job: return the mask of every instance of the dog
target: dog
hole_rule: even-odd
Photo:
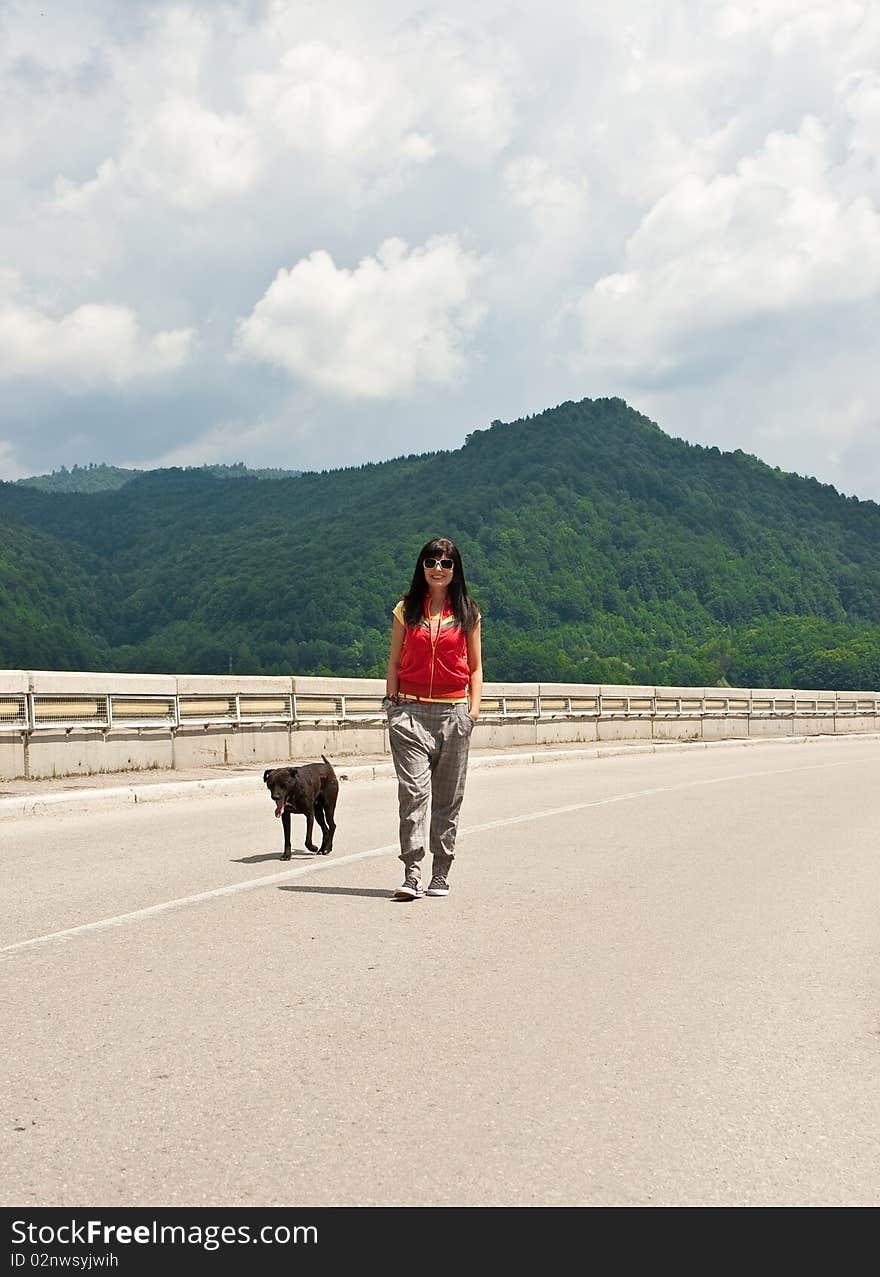
[[[330,762],[322,755],[323,763],[310,763],[264,770],[263,777],[275,804],[275,817],[281,817],[284,836],[284,848],[281,860],[289,860],[292,854],[291,841],[291,812],[306,815],[306,846],[310,852],[322,855],[331,854],[336,827],[334,816],[339,790],[338,780]],[[320,849],[312,841],[314,819],[323,831]]]

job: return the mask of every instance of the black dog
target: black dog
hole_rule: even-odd
[[[305,814],[307,823],[305,844],[309,851],[323,855],[331,853],[336,826],[334,816],[339,788],[337,777],[330,762],[322,755],[323,762],[264,770],[263,778],[275,803],[275,815],[281,817],[284,835],[284,849],[281,860],[291,859],[291,813]],[[316,819],[322,831],[322,842],[319,850],[312,841],[313,823]]]

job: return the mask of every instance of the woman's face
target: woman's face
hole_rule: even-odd
[[[454,562],[450,554],[444,551],[438,551],[432,555],[428,555],[423,558],[423,568],[426,582],[429,586],[447,586],[451,583],[454,573]]]

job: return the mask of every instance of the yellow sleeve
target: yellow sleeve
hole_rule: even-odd
[[[401,624],[405,626],[404,601],[402,598],[397,604],[393,610],[393,615]]]

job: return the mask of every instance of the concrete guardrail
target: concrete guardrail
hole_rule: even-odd
[[[384,679],[156,675],[0,670],[0,778],[41,777],[156,768],[182,768],[267,762],[308,757],[388,753],[386,717],[381,709]],[[483,748],[613,740],[712,740],[793,735],[856,733],[880,730],[880,693],[872,691],[664,687],[546,683],[488,683],[473,742]]]
[[[0,669],[0,779],[104,773],[160,767],[195,767],[316,757],[322,753],[336,757],[388,752],[387,724],[381,706],[384,678],[252,678],[186,674],[119,674]],[[474,742],[486,748],[597,741],[690,741],[863,732],[880,729],[880,692],[803,691],[792,688],[695,687],[624,687],[617,684],[559,683],[487,683]]]

